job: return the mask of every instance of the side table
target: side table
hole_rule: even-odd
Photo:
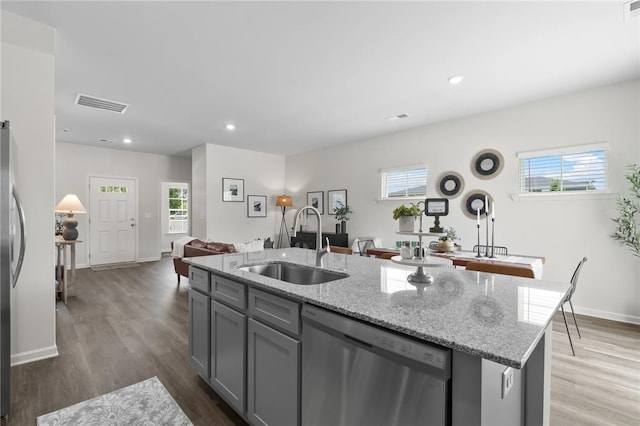
[[[65,240],[61,238],[56,238],[54,242],[57,249],[57,259],[56,276],[58,283],[58,291],[61,292],[63,303],[67,305],[67,297],[75,295],[72,291],[71,286],[75,278],[76,256],[76,244],[84,242],[81,240]],[[68,264],[67,252],[66,247],[69,247],[70,257],[70,261]],[[67,269],[70,269],[70,274],[67,273]]]

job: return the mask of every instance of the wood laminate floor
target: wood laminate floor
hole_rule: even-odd
[[[77,297],[71,297],[66,306],[59,302],[56,321],[59,357],[12,367],[12,395],[11,416],[3,425],[34,425],[38,416],[154,376],[156,375],[195,425],[244,425],[243,421],[198,378],[187,359],[187,280],[178,288],[171,258],[165,257],[161,261],[144,263],[139,267],[95,272],[90,269],[78,270],[75,283]],[[562,317],[556,317],[553,328],[551,425],[640,425],[640,326],[625,324],[585,317],[578,317],[583,339],[574,338],[577,356],[572,358]]]

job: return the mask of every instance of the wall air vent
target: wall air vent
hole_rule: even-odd
[[[627,21],[631,20],[632,18],[636,18],[640,17],[640,0],[633,0],[635,1],[631,1],[624,4],[624,20]]]
[[[407,114],[399,114],[399,115],[388,117],[386,118],[389,120],[396,120],[409,118],[409,115]]]
[[[104,139],[100,139],[100,142],[105,143],[114,143],[115,145],[116,141],[112,140]]]
[[[129,105],[119,102],[96,97],[94,96],[78,93],[75,100],[75,104],[104,110],[118,113],[123,114],[127,109]]]

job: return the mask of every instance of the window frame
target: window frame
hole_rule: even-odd
[[[610,156],[611,152],[609,142],[598,142],[589,144],[567,146],[556,148],[526,151],[516,153],[516,158],[518,159],[517,184],[518,191],[516,195],[519,197],[525,197],[542,198],[549,197],[554,198],[559,197],[600,196],[604,194],[610,194],[611,186],[611,178],[610,174],[611,162]],[[560,163],[559,178],[561,182],[564,181],[569,173],[563,173],[562,165],[564,158],[570,156],[578,154],[584,154],[591,151],[604,151],[604,163],[603,172],[605,184],[604,188],[600,189],[591,189],[587,188],[583,189],[563,190],[553,191],[549,190],[545,191],[528,191],[524,182],[525,174],[523,169],[525,160],[529,159],[555,156],[559,157]]]
[[[166,203],[165,207],[166,211],[166,215],[165,232],[168,234],[189,234],[190,224],[189,219],[191,215],[190,208],[190,200],[191,196],[190,191],[190,185],[185,182],[165,182],[166,198]],[[171,212],[176,210],[185,211],[187,215],[186,219],[180,221],[182,225],[180,230],[171,230],[171,224],[176,222],[175,219],[171,219]],[[171,200],[184,200],[187,208],[181,209],[171,208]],[[181,195],[186,190],[186,197],[182,198],[171,198],[170,193],[172,189],[177,189],[181,191]]]
[[[414,164],[412,165],[408,165],[379,169],[380,181],[380,191],[378,201],[384,202],[395,201],[403,201],[424,200],[427,195],[428,173],[428,164]],[[424,170],[424,194],[414,195],[407,195],[396,197],[388,197],[388,191],[389,182],[387,178],[389,172],[407,172],[413,170]],[[410,188],[404,187],[405,193]]]

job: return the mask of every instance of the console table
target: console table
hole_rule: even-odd
[[[291,237],[291,247],[296,247],[315,249],[316,243],[316,232],[298,232],[296,237]],[[322,234],[322,240],[325,241],[328,237],[330,245],[344,247],[349,247],[348,240],[348,233],[340,234],[324,232]]]
[[[56,238],[54,242],[57,248],[57,260],[56,275],[58,282],[58,291],[61,292],[63,302],[66,306],[68,296],[73,296],[73,294],[70,285],[75,278],[75,271],[76,261],[75,250],[76,244],[84,242],[81,240],[65,240],[61,238]],[[68,265],[67,251],[66,247],[70,247],[70,265]],[[70,270],[70,274],[67,273],[67,266]]]

